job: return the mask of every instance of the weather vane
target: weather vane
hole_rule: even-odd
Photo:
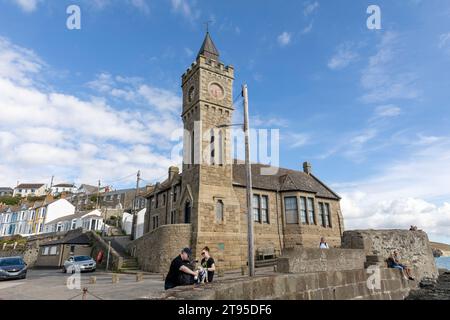
[[[209,24],[213,22],[214,21],[209,20],[204,23],[206,26],[206,32],[209,33]]]

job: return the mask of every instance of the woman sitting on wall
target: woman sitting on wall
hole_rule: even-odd
[[[387,260],[389,268],[393,268],[401,270],[403,275],[405,279],[413,280],[415,279],[411,276],[411,272],[410,268],[405,265],[400,263],[400,258],[396,249],[390,256]]]

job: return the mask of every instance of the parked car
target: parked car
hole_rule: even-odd
[[[21,257],[2,257],[0,260],[0,280],[19,279],[25,279],[27,275],[27,265]]]
[[[88,256],[73,256],[64,262],[63,268],[63,272],[66,273],[74,273],[77,271],[81,272],[85,272],[89,271],[94,272],[96,269],[96,263],[93,258],[92,258]]]

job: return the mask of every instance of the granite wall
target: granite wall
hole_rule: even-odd
[[[172,260],[178,255],[184,247],[191,247],[192,243],[191,239],[192,233],[191,224],[175,224],[173,225],[164,225],[146,234],[142,237],[129,244],[128,251],[132,253],[132,255],[138,259],[139,266],[145,271],[159,273],[167,273]]]
[[[296,248],[294,249],[287,249],[283,250],[283,255],[278,259],[277,266],[277,271],[283,273],[302,273],[321,272],[338,271],[364,269],[366,258],[364,250],[332,249],[327,250],[303,248]]]
[[[387,259],[392,251],[398,250],[403,263],[411,267],[414,276],[419,280],[427,277],[432,278],[438,278],[438,273],[429,240],[427,234],[422,231],[394,230],[357,230],[353,231],[348,231],[344,232],[342,242],[342,248],[360,249],[364,250],[367,256],[380,256]]]

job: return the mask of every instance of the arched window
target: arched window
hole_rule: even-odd
[[[190,161],[190,165],[194,165],[195,163],[195,136],[194,131],[192,131],[191,136],[190,148],[191,150],[190,154],[191,158]]]
[[[185,223],[187,224],[191,223],[191,204],[188,200],[185,205],[184,212],[185,219]]]
[[[218,163],[220,166],[224,165],[224,145],[223,132],[224,131],[220,130],[218,136]]]
[[[216,221],[220,223],[224,221],[224,205],[222,200],[218,200],[216,203]]]
[[[211,129],[210,134],[210,165],[215,165],[215,136],[214,129]]]

